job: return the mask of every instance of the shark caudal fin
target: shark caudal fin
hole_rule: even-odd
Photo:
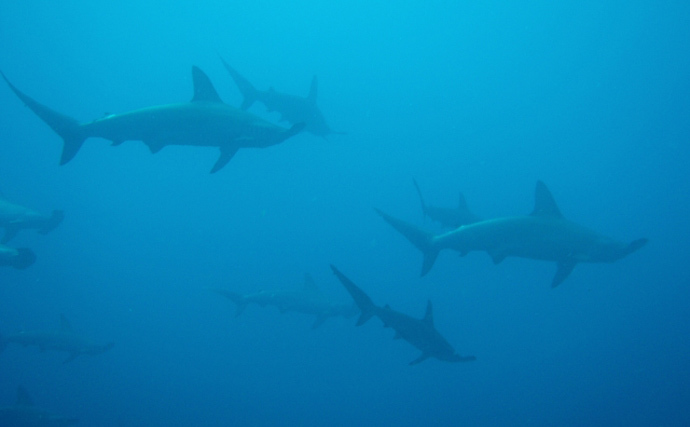
[[[64,211],[60,210],[54,210],[51,216],[45,223],[38,231],[39,233],[44,235],[50,232],[54,229],[63,221],[64,217]]]
[[[26,248],[16,248],[18,254],[14,258],[11,264],[13,268],[19,269],[23,269],[27,268],[33,264],[36,260],[36,256],[34,252],[30,249]]]
[[[332,270],[352,297],[361,312],[360,318],[358,320],[356,325],[359,326],[363,324],[376,314],[377,307],[375,306],[369,296],[367,295],[358,287],[338,270],[335,266],[331,265]]]
[[[243,96],[243,101],[240,107],[242,110],[246,110],[258,99],[259,93],[257,89],[245,78],[241,75],[221,57],[221,60],[224,66],[231,76]]]
[[[60,161],[60,165],[66,164],[74,157],[81,147],[86,138],[79,123],[74,119],[57,112],[41,104],[22,92],[13,85],[1,71],[0,74],[7,83],[12,91],[42,120],[54,130],[63,140],[63,148]]]
[[[423,253],[424,258],[421,272],[421,276],[426,275],[433,265],[439,253],[439,249],[433,244],[434,240],[434,235],[415,226],[393,217],[377,209],[376,212],[388,223],[406,238]]]
[[[236,311],[235,315],[238,316],[242,314],[247,305],[245,298],[241,295],[237,293],[230,291],[219,289],[213,289],[213,291],[229,299],[236,304]]]
[[[420,189],[415,179],[413,179],[413,183],[415,187],[418,194],[421,206],[424,219],[428,216],[427,212],[427,208]]]

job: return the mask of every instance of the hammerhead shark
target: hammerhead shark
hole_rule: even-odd
[[[412,179],[418,194],[420,201],[424,217],[427,217],[437,222],[444,228],[457,228],[463,225],[474,223],[480,221],[480,218],[471,212],[462,193],[459,194],[459,199],[457,207],[453,208],[447,207],[439,207],[426,204],[416,180]]]
[[[246,111],[256,100],[264,105],[268,112],[277,112],[281,114],[281,119],[291,123],[306,123],[305,130],[317,136],[325,137],[331,134],[344,134],[332,130],[327,123],[317,104],[318,81],[315,75],[312,79],[309,94],[305,97],[287,94],[276,91],[273,87],[266,91],[258,90],[244,77],[232,67],[221,57],[223,64],[235,82],[243,97],[243,101],[240,108]]]
[[[323,296],[310,275],[305,273],[304,286],[299,290],[283,290],[261,291],[257,293],[244,295],[223,289],[214,289],[215,292],[231,300],[237,307],[236,316],[240,315],[245,309],[248,304],[256,304],[262,307],[275,306],[283,313],[293,311],[317,316],[312,326],[314,330],[330,317],[341,317],[350,318],[357,314],[357,307],[353,305],[345,305],[333,303]]]
[[[25,269],[32,265],[36,259],[35,253],[30,248],[14,248],[1,244],[0,245],[0,266],[10,266],[19,269]]]
[[[0,195],[0,227],[5,228],[5,234],[0,242],[4,244],[10,241],[17,233],[20,229],[37,229],[40,234],[47,234],[60,224],[64,217],[64,212],[61,210],[54,210],[51,215],[44,215],[30,208],[13,203],[9,201]]]
[[[361,315],[357,322],[359,327],[375,315],[384,323],[384,327],[391,327],[396,333],[394,338],[403,339],[422,351],[422,355],[408,364],[413,365],[420,363],[430,357],[434,357],[440,360],[448,362],[467,362],[476,360],[475,356],[460,356],[440,333],[434,328],[432,302],[428,301],[425,316],[421,319],[417,319],[392,309],[387,305],[383,307],[375,306],[371,298],[335,267],[331,265],[332,270],[352,297],[361,311]]]
[[[106,344],[94,344],[80,335],[75,333],[65,316],[60,314],[60,328],[53,330],[23,331],[16,334],[4,337],[0,336],[0,351],[4,350],[7,345],[11,343],[19,344],[23,346],[37,346],[41,352],[48,350],[66,352],[68,353],[68,357],[63,363],[70,362],[80,355],[96,355],[101,354],[113,348],[115,343],[111,342]]]
[[[490,255],[494,263],[498,264],[509,256],[557,262],[557,271],[550,286],[556,287],[570,274],[577,263],[611,263],[628,255],[644,246],[648,240],[642,237],[627,244],[602,235],[590,229],[568,220],[563,217],[552,195],[543,182],[538,181],[536,186],[534,210],[530,215],[490,219],[462,226],[452,231],[437,236],[378,210],[383,219],[404,236],[423,253],[424,257],[421,275],[424,276],[432,267],[440,250],[451,249],[459,252],[463,256],[472,251],[485,251]]]
[[[194,85],[194,95],[191,102],[155,106],[118,114],[111,114],[88,123],[80,124],[76,121],[41,104],[19,90],[0,72],[12,91],[41,119],[53,129],[64,141],[60,164],[64,165],[72,159],[81,147],[85,139],[92,137],[99,137],[112,141],[112,145],[118,145],[127,140],[139,140],[144,142],[153,154],[159,151],[166,145],[214,146],[219,148],[220,155],[210,173],[215,173],[226,165],[240,148],[261,148],[275,145],[300,132],[304,127],[304,123],[296,123],[289,129],[282,128],[249,113],[223,103],[206,74],[197,67],[192,67],[192,74]]]
[[[17,390],[17,398],[16,403],[12,406],[0,407],[0,426],[7,427],[63,427],[76,424],[79,420],[75,418],[70,418],[54,415],[45,410],[35,406],[33,401],[26,390],[20,385]]]

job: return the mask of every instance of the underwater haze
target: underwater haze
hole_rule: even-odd
[[[213,147],[169,146],[154,154],[139,140],[112,147],[108,140],[90,137],[69,163],[59,166],[63,140],[22,102],[4,81],[0,81],[0,192],[5,199],[47,214],[63,209],[64,221],[47,235],[24,229],[6,245],[31,248],[37,261],[24,270],[0,266],[0,336],[58,328],[63,314],[76,332],[98,344],[115,343],[112,350],[63,363],[69,354],[8,343],[0,354],[0,407],[14,406],[19,385],[27,390],[36,406],[60,417],[79,418],[79,426],[447,426],[690,426],[689,306],[690,200],[690,4],[679,1],[448,1],[350,2],[50,1],[1,2],[0,7],[0,69],[11,83],[37,101],[82,123],[145,107],[191,101],[193,65],[205,71],[224,102],[238,108],[243,100],[221,57],[258,88],[307,97],[312,76],[318,76],[317,105],[335,134],[323,137],[303,132],[269,148],[241,148],[224,168],[210,175],[219,151]],[[456,206],[460,192],[481,219],[532,213],[537,180],[545,182],[565,218],[624,242],[647,237],[649,244],[615,263],[580,263],[563,283],[551,289],[555,263],[511,257],[496,265],[486,253],[442,251],[430,272],[421,278],[422,254],[378,215],[375,208],[436,234],[445,231],[423,215],[413,178],[428,205]],[[352,299],[328,265],[333,264],[379,304],[421,320],[428,300],[433,302],[434,326],[460,355],[477,357],[470,363],[449,363],[433,358],[409,367],[421,352],[375,318],[356,328],[357,317],[332,317],[313,330],[314,316],[250,304],[238,317],[235,305],[212,289],[248,294],[272,290],[300,290],[308,272],[324,296],[335,303],[351,305]],[[282,127],[291,125],[257,102],[247,111]]]

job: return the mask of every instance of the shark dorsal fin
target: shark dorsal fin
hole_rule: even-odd
[[[466,210],[467,208],[467,203],[463,193],[459,193],[458,205],[458,209],[461,210]]]
[[[430,326],[433,327],[434,324],[433,319],[433,313],[432,304],[430,300],[429,300],[427,304],[426,311],[424,316],[423,321],[424,322]]]
[[[191,102],[214,102],[223,103],[210,80],[206,74],[202,70],[195,66],[192,67],[194,91],[194,95]]]
[[[34,405],[33,401],[28,393],[24,387],[20,385],[17,389],[17,396],[16,405],[19,406],[34,406]]]
[[[561,218],[563,217],[551,193],[543,182],[539,180],[536,185],[535,194],[535,202],[534,209],[530,216],[545,216]]]
[[[318,91],[318,80],[316,75],[314,75],[312,79],[309,92],[307,98],[311,103],[315,105],[316,103]]]
[[[312,277],[309,273],[305,273],[304,282],[304,290],[309,293],[316,293],[318,292],[318,288]]]
[[[67,319],[64,314],[61,314],[60,317],[60,330],[63,331],[72,331],[72,328],[68,320]]]

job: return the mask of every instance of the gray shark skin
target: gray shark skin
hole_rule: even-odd
[[[17,400],[14,406],[0,407],[0,426],[5,427],[62,427],[76,424],[79,420],[75,418],[70,418],[54,415],[43,409],[36,407],[31,398],[23,387],[19,386],[17,390]]]
[[[60,327],[54,330],[38,331],[23,331],[17,334],[4,337],[0,336],[0,351],[4,350],[7,345],[12,343],[21,345],[25,347],[30,346],[37,346],[41,352],[48,351],[68,352],[68,357],[63,363],[69,362],[81,355],[96,355],[101,354],[113,348],[115,343],[99,344],[94,344],[80,335],[75,333],[65,316],[61,314],[60,319]]]
[[[0,227],[5,228],[5,234],[0,241],[3,245],[8,242],[16,235],[19,230],[26,229],[36,229],[41,234],[47,234],[60,224],[64,217],[64,212],[60,210],[54,210],[51,215],[44,215],[32,209],[10,202],[0,195]]]
[[[0,266],[10,266],[19,269],[25,269],[32,265],[36,261],[36,256],[32,250],[27,248],[14,248],[1,244],[0,245]]]
[[[479,222],[481,219],[470,211],[465,199],[462,193],[459,194],[459,201],[458,206],[454,208],[444,207],[438,207],[426,204],[416,180],[412,179],[419,197],[424,217],[427,217],[437,222],[444,228],[457,228],[463,225]]]
[[[604,236],[592,230],[565,219],[561,214],[550,192],[542,182],[538,181],[536,186],[534,211],[529,215],[524,216],[497,218],[462,226],[452,231],[439,235],[434,235],[378,210],[378,214],[425,254],[421,273],[422,277],[431,269],[439,252],[444,249],[451,249],[459,252],[463,256],[472,251],[483,251],[488,253],[496,265],[509,256],[557,262],[557,271],[552,281],[551,287],[557,287],[571,272],[577,263],[611,263],[628,255],[644,246],[648,240],[643,238],[626,243]]]
[[[281,114],[281,119],[291,123],[306,123],[305,131],[321,137],[325,137],[331,134],[344,134],[340,132],[335,132],[328,125],[316,102],[318,87],[317,76],[313,77],[308,95],[304,97],[281,93],[271,88],[266,91],[257,90],[252,84],[225,61],[221,58],[224,66],[235,82],[244,98],[240,108],[246,110],[255,102],[260,102],[265,106],[268,112],[277,112]]]
[[[420,363],[428,358],[433,357],[445,362],[467,362],[476,360],[475,356],[463,356],[457,355],[454,349],[440,333],[434,327],[431,301],[428,301],[425,316],[421,319],[416,319],[392,309],[387,305],[383,307],[379,307],[373,304],[372,299],[334,266],[331,264],[331,269],[349,293],[361,311],[361,315],[356,326],[360,326],[374,316],[378,316],[385,326],[391,328],[396,332],[395,339],[402,338],[423,352],[418,358],[408,364],[413,365]]]
[[[311,276],[306,273],[304,287],[299,290],[283,290],[261,291],[257,293],[244,295],[223,289],[214,289],[213,291],[231,300],[237,307],[236,316],[240,315],[249,304],[255,304],[261,307],[272,306],[277,307],[281,313],[292,312],[302,313],[316,316],[312,329],[319,328],[329,317],[337,317],[352,318],[359,312],[355,305],[334,304],[321,294]]]
[[[223,103],[206,74],[197,67],[191,67],[194,85],[194,97],[190,102],[149,107],[120,114],[112,114],[88,123],[80,124],[75,120],[42,105],[19,90],[0,72],[11,89],[32,111],[55,131],[64,141],[60,164],[64,165],[72,159],[81,147],[85,139],[92,137],[99,137],[112,141],[113,145],[118,145],[127,140],[142,140],[154,154],[167,145],[183,145],[219,147],[220,155],[210,173],[215,173],[226,165],[240,148],[263,148],[277,144],[298,133],[304,128],[304,123],[298,123],[287,129],[277,126],[254,115]]]

